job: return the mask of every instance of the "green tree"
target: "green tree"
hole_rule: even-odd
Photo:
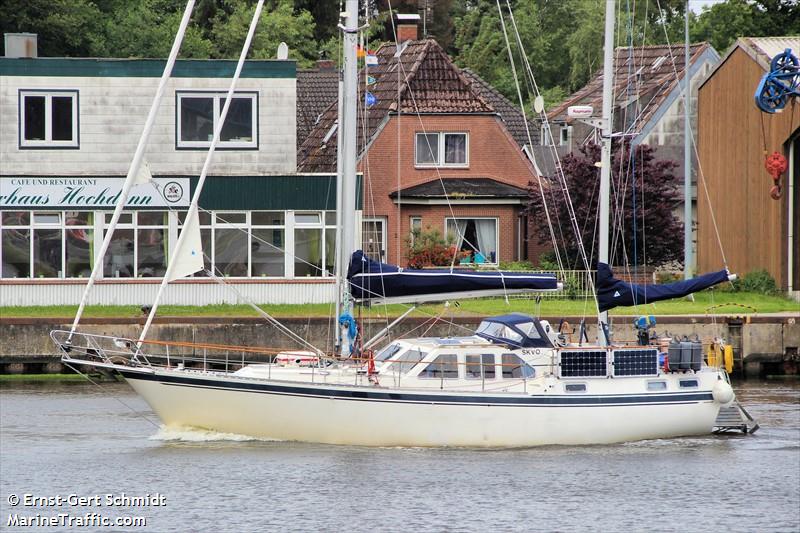
[[[689,30],[693,41],[707,40],[719,51],[723,52],[739,37],[795,35],[800,33],[800,5],[794,0],[729,0],[704,9]]]
[[[295,12],[292,2],[285,0],[278,0],[272,9],[263,11],[251,47],[248,57],[260,59],[275,58],[278,46],[281,42],[286,42],[289,48],[289,56],[297,61],[301,67],[310,67],[318,57],[318,47],[314,37],[315,23],[310,13],[305,10]],[[234,6],[230,14],[219,12],[213,22],[212,34],[216,48],[214,57],[231,58],[238,57],[254,12],[254,2],[243,0],[229,0],[229,5]]]
[[[0,5],[0,28],[3,33],[25,32],[38,34],[38,55],[43,56],[89,57],[105,55],[106,49],[104,30],[104,15],[91,0],[4,0]]]
[[[106,21],[106,43],[109,57],[140,57],[163,58],[168,56],[183,14],[183,8],[180,3],[167,0],[143,0],[145,1],[125,4]],[[187,28],[180,50],[180,58],[207,58],[211,56],[213,45],[208,39],[204,38],[200,27],[190,24]]]

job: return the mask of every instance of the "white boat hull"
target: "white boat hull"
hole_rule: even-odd
[[[427,446],[516,447],[560,444],[565,445],[603,444],[648,439],[710,434],[721,405],[712,399],[710,390],[664,395],[608,395],[601,397],[586,397],[520,394],[479,398],[451,393],[422,391],[417,395],[382,391],[383,398],[371,398],[370,388],[327,385],[289,384],[263,380],[238,380],[229,376],[195,373],[190,377],[180,371],[165,370],[152,373],[124,372],[126,379],[148,403],[167,426],[187,426],[270,439],[371,446]]]

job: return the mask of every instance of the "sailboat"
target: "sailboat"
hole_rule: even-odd
[[[357,0],[347,0],[344,18],[344,86],[339,108],[341,181],[337,203],[341,230],[337,260],[340,290],[336,307],[342,326],[338,350],[332,354],[306,344],[307,350],[280,353],[255,347],[238,347],[238,351],[269,356],[267,361],[228,368],[217,361],[185,355],[188,349],[229,347],[148,340],[145,336],[157,307],[156,303],[138,340],[77,332],[76,328],[84,300],[71,330],[50,333],[62,353],[64,363],[74,368],[93,367],[120,374],[151,407],[166,426],[194,427],[269,439],[372,446],[433,446],[506,447],[610,443],[711,433],[720,408],[734,402],[734,394],[724,369],[707,366],[695,346],[669,347],[672,364],[664,355],[666,346],[616,343],[608,332],[607,309],[633,301],[643,303],[681,295],[730,279],[726,270],[675,285],[641,292],[637,286],[615,279],[607,266],[611,67],[613,48],[614,1],[607,4],[604,124],[603,191],[605,205],[598,284],[600,306],[598,343],[570,342],[545,320],[519,313],[486,318],[471,335],[452,337],[420,337],[385,340],[394,322],[370,340],[362,341],[349,311],[351,305],[398,301],[415,303],[461,297],[558,290],[560,284],[554,275],[521,273],[460,271],[452,268],[417,271],[377,262],[354,250],[357,72],[356,64]],[[194,200],[159,294],[169,281],[198,270],[199,233],[193,221],[198,208]],[[259,1],[240,61],[244,58],[262,5]],[[128,178],[135,180],[139,170],[133,164]],[[205,166],[196,193],[202,188]]]

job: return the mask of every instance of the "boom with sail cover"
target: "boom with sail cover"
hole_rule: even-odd
[[[545,291],[558,290],[559,286],[555,275],[538,273],[439,269],[411,270],[373,260],[366,256],[363,251],[359,250],[352,255],[347,277],[349,281],[351,295],[358,300],[367,300],[401,298],[405,301],[433,301],[458,292],[460,296],[469,296],[462,293],[474,293],[475,297],[487,295],[526,291]]]
[[[668,299],[682,297],[725,281],[733,281],[736,277],[725,270],[710,273],[690,279],[668,284],[654,285],[645,285],[631,284],[614,278],[611,268],[606,263],[598,263],[597,278],[597,297],[600,311],[606,311],[618,306],[628,306],[645,304]]]

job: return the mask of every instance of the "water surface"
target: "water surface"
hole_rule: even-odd
[[[474,531],[800,531],[800,385],[796,382],[747,382],[735,383],[738,397],[762,426],[754,436],[716,436],[648,441],[616,445],[492,450],[349,447],[252,440],[240,436],[161,429],[149,407],[124,384],[48,383],[0,383],[0,530],[71,531],[71,527],[7,528],[10,513],[20,516],[97,513],[106,516],[142,516],[148,520],[145,527],[115,528],[91,527],[83,531]],[[164,495],[165,506],[85,506],[11,507],[8,496],[26,494],[41,496]]]

